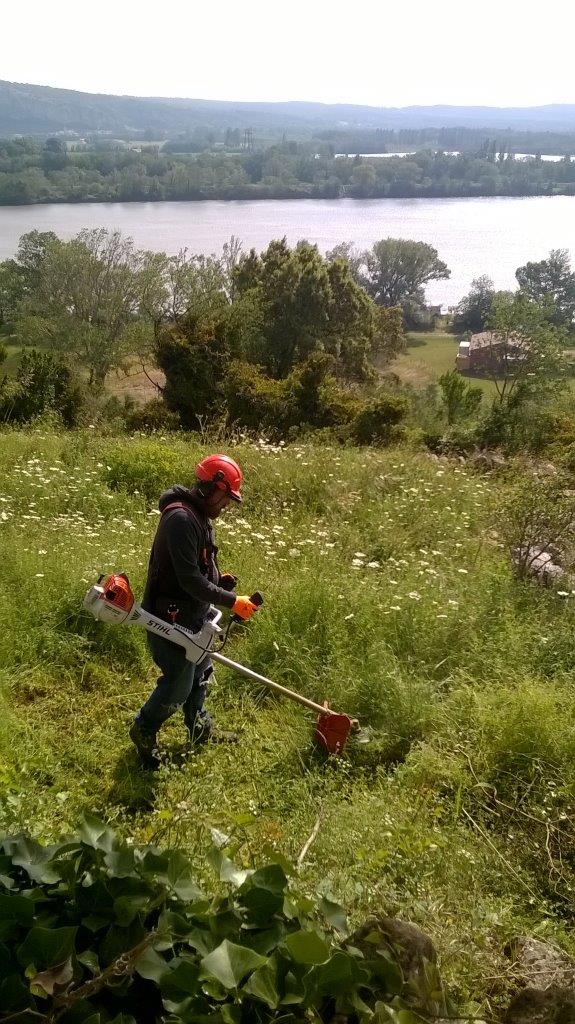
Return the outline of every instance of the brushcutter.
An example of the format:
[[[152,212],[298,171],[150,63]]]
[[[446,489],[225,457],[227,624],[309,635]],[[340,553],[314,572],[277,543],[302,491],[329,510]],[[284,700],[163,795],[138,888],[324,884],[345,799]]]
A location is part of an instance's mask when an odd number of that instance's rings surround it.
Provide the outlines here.
[[[315,741],[330,754],[340,755],[351,731],[358,728],[357,720],[329,708],[327,704],[321,705],[228,658],[213,648],[215,642],[219,639],[223,648],[230,627],[225,631],[219,626],[222,612],[211,606],[207,617],[201,629],[196,633],[176,623],[170,623],[145,610],[136,602],[127,576],[122,573],[100,576],[97,583],[88,590],[83,601],[83,607],[98,620],[106,623],[139,626],[184,648],[187,660],[199,664],[208,657],[317,713]],[[250,598],[256,604],[262,604],[263,598],[257,593]]]

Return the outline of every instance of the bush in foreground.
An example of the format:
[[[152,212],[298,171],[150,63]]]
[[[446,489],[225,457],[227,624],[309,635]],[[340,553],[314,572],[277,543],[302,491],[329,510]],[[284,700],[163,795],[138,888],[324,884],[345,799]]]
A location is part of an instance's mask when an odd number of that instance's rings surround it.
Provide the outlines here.
[[[294,868],[281,856],[257,870],[241,870],[215,845],[209,859],[229,891],[208,898],[196,887],[187,858],[179,851],[122,845],[111,830],[95,818],[86,818],[76,838],[45,848],[24,835],[5,839],[0,846],[0,1020],[72,1024],[149,1024],[210,1021],[230,1024],[332,1020],[336,1013],[350,1014],[353,1020],[413,1024],[423,1018],[409,1009],[410,1004],[435,1015],[446,1008],[435,966],[425,964],[425,992],[410,991],[398,962],[382,944],[377,928],[364,936],[363,951],[345,943],[346,919],[341,906],[324,898],[317,903],[292,891],[287,881]]]

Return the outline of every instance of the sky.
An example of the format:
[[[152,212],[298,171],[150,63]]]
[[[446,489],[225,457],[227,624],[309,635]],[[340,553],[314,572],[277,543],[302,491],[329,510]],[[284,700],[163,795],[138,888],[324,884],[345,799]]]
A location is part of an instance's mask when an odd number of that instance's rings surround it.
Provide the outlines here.
[[[575,102],[575,78],[572,67],[575,3],[566,0],[534,6],[523,0],[484,0],[471,4],[461,0],[289,0],[280,4],[271,0],[103,0],[22,0],[4,5],[1,16],[0,79],[103,93],[251,101],[305,100],[391,106],[446,104],[517,106]]]

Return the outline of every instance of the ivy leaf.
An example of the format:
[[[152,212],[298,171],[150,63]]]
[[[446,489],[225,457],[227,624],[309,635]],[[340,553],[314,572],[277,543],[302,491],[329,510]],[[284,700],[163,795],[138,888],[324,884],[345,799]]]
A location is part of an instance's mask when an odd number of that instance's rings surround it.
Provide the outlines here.
[[[0,1006],[3,1011],[9,1010],[14,1011],[18,1011],[33,1007],[34,1002],[28,987],[23,982],[20,975],[12,974],[0,983]]]
[[[266,958],[245,947],[237,945],[225,939],[216,949],[201,960],[201,965],[206,975],[214,977],[227,989],[236,989],[244,978],[254,970],[266,962]]]
[[[45,928],[36,926],[31,929],[22,943],[17,950],[17,959],[25,969],[32,964],[42,970],[60,965],[71,956],[74,950],[74,943],[77,931],[77,927]]]
[[[91,949],[87,949],[81,953],[77,954],[76,959],[94,975],[98,974],[100,971],[100,967],[98,957],[95,951]]]
[[[160,979],[159,985],[163,999],[175,1002],[181,1002],[185,997],[194,996],[198,993],[200,986],[199,976],[200,972],[199,964],[186,958],[182,957],[173,959],[168,965],[168,969]]]
[[[194,927],[184,916],[173,911],[164,909],[161,913],[158,922],[157,928],[158,936],[171,942],[175,939],[181,940],[185,939],[194,931]]]
[[[421,1016],[414,1013],[408,1009],[396,1009],[378,1001],[375,1006],[375,1013],[371,1020],[373,1024],[421,1024]]]
[[[31,900],[23,896],[16,894],[12,895],[4,894],[0,894],[0,923],[7,921],[11,921],[24,926],[30,927],[33,921],[35,909],[34,904]]]
[[[159,983],[169,969],[168,964],[152,947],[148,947],[138,958],[135,962],[135,970],[141,977],[154,982]]]
[[[32,994],[42,997],[50,996],[54,995],[57,989],[65,988],[69,984],[73,977],[73,969],[71,956],[67,960],[60,964],[47,970],[36,973],[30,986]]]
[[[240,1024],[242,1016],[242,1009],[241,1005],[225,1004],[221,1008],[221,1017],[224,1024]]]
[[[243,987],[243,991],[266,1004],[270,1008],[275,1010],[280,1005],[284,979],[287,972],[286,963],[280,958],[278,954],[274,954],[271,958],[254,972]]]
[[[150,901],[150,896],[147,894],[133,894],[119,897],[114,901],[114,908],[117,924],[125,926],[130,925],[142,910],[148,908]]]
[[[170,852],[167,871],[167,880],[173,892],[183,901],[188,903],[204,899],[203,894],[194,881],[192,877],[191,868],[188,859],[178,850]]]
[[[247,931],[243,938],[243,943],[256,952],[262,955],[268,955],[284,940],[286,933],[286,925],[281,919],[277,918],[272,923],[271,927],[252,931]]]
[[[366,972],[361,970],[357,961],[342,951],[337,950],[327,962],[313,967],[311,971],[305,976],[305,984],[307,995],[314,997],[326,995],[334,996],[352,991],[355,985],[366,978]]]
[[[91,815],[85,815],[78,830],[80,839],[87,845],[97,850],[101,850],[110,853],[117,845],[116,837],[112,829],[99,819]]]
[[[270,918],[282,908],[287,880],[285,873],[279,865],[273,864],[256,871],[246,879],[238,891],[237,896],[241,903],[250,913],[254,921],[258,924],[265,924]]]
[[[296,963],[311,964],[321,964],[328,960],[330,953],[330,947],[316,932],[310,931],[300,930],[288,936],[285,943],[291,956]]]
[[[392,996],[401,994],[404,986],[404,977],[400,965],[385,952],[378,951],[379,956],[366,962],[373,975],[381,981],[385,986],[386,992]]]
[[[216,872],[220,880],[227,882],[233,886],[238,887],[242,885],[248,876],[250,872],[246,870],[240,869],[220,850],[214,847],[208,854],[207,859],[209,864]]]
[[[6,838],[3,843],[3,849],[10,857],[13,864],[23,869],[34,882],[48,884],[54,884],[62,880],[62,874],[56,864],[52,862],[52,855],[56,847],[50,848],[43,847],[28,836],[22,835]]]
[[[348,935],[348,927],[347,918],[343,906],[324,897],[320,901],[320,909],[328,923],[343,935]]]
[[[116,848],[105,854],[104,862],[111,874],[116,878],[121,878],[132,877],[136,875],[135,864],[135,853],[133,849],[129,847]]]

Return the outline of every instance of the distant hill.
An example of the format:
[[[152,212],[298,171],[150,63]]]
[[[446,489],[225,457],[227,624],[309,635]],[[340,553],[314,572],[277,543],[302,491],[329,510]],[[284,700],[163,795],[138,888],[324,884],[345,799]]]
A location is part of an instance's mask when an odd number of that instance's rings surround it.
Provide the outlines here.
[[[191,99],[118,96],[87,93],[43,86],[0,81],[0,136],[23,134],[48,134],[64,131],[88,132],[99,131],[118,133],[149,130],[173,133],[198,128],[252,128],[271,131],[293,129],[309,132],[327,128],[385,128],[470,127],[490,129],[515,129],[545,131],[575,131],[575,105],[552,105],[524,108],[473,107],[440,105],[394,108],[306,102],[256,103]]]

